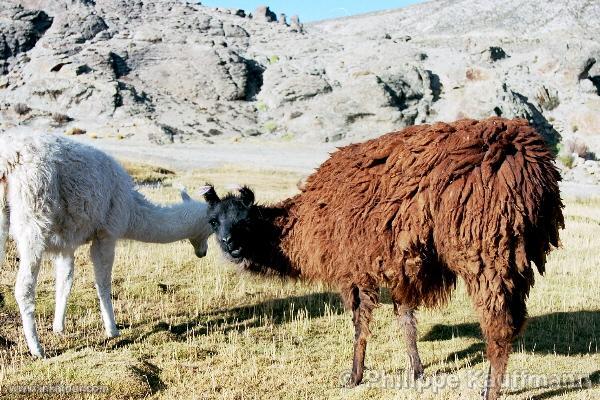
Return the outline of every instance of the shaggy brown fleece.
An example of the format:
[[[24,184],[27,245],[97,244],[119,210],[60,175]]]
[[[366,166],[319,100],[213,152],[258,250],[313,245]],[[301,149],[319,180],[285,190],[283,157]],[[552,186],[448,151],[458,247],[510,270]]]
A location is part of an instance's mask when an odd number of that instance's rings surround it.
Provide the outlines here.
[[[396,312],[404,327],[412,369],[416,378],[423,370],[416,348],[416,333],[413,310],[420,306],[432,307],[446,303],[459,275],[464,280],[479,314],[491,367],[488,389],[489,398],[497,398],[513,340],[523,327],[526,317],[525,300],[534,281],[532,261],[543,274],[547,252],[559,243],[559,230],[564,224],[558,184],[560,178],[552,155],[541,136],[524,120],[492,118],[483,121],[468,120],[410,127],[369,141],[340,148],[308,178],[300,194],[273,207],[259,207],[261,215],[270,220],[276,234],[261,236],[270,246],[257,248],[262,255],[244,260],[246,268],[259,272],[274,271],[282,274],[329,282],[339,286],[347,307],[352,308],[356,332],[352,385],[361,382],[371,313],[378,301],[380,286],[389,287]]]

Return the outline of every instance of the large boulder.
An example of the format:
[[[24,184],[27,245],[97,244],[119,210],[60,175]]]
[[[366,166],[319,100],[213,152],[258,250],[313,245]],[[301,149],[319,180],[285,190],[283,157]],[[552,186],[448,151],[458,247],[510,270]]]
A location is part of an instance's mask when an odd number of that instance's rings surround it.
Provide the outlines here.
[[[522,94],[512,90],[505,82],[498,91],[497,96],[499,102],[494,110],[497,115],[508,118],[524,118],[542,135],[551,148],[556,149],[556,145],[560,142],[561,136],[559,133],[543,114],[541,108],[536,107],[530,99]]]
[[[260,21],[273,22],[277,21],[277,19],[276,14],[272,11],[271,11],[269,7],[264,5],[261,5],[256,8],[254,13],[253,16],[254,19]]]
[[[267,68],[263,75],[263,85],[260,93],[257,99],[263,102],[270,108],[276,108],[288,103],[305,100],[309,99],[321,94],[331,92],[332,88],[327,79],[324,70],[315,68],[311,69],[302,68],[291,62],[280,61]]]
[[[27,52],[35,46],[37,42],[52,24],[53,20],[48,14],[41,10],[27,10],[20,6],[8,4],[0,5],[0,75],[8,73],[11,65],[11,60],[21,53]]]

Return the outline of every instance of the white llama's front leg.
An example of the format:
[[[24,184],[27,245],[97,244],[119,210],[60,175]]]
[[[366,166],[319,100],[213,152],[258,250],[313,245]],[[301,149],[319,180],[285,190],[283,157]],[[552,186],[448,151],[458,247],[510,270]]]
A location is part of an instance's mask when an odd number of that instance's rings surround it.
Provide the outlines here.
[[[111,297],[111,276],[114,259],[115,245],[115,241],[111,240],[95,240],[92,245],[91,250],[91,256],[94,266],[95,279],[100,305],[101,312],[106,334],[110,338],[119,336],[119,332],[116,326]]]
[[[7,214],[5,210],[1,209],[2,205],[0,203],[0,266],[2,266],[4,262],[5,258],[5,254],[9,230],[9,219]]]
[[[8,238],[9,232],[9,215],[8,208],[6,204],[5,196],[6,196],[5,192],[6,188],[5,183],[0,180],[0,266],[2,266],[4,262],[5,257],[6,243]]]
[[[41,255],[31,253],[29,249],[22,251],[22,247],[18,246],[21,259],[17,275],[15,289],[15,297],[19,307],[22,319],[23,329],[28,347],[32,355],[36,357],[44,357],[44,352],[39,341],[36,329],[35,316],[35,288],[40,267]]]
[[[64,331],[65,320],[67,301],[72,287],[74,267],[74,254],[70,252],[57,255],[54,261],[56,282],[55,307],[55,312],[53,324],[53,331],[56,333],[63,333]]]

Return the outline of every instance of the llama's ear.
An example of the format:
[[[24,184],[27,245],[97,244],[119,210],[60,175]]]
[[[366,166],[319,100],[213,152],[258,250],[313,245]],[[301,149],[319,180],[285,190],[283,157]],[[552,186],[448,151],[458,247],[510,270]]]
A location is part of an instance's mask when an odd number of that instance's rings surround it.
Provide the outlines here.
[[[254,204],[255,198],[253,191],[248,187],[244,186],[239,189],[240,197],[240,198],[245,207],[250,207]]]
[[[198,194],[202,195],[207,203],[212,206],[220,202],[220,199],[217,194],[213,186],[209,184],[199,188],[198,193]]]
[[[188,202],[192,200],[187,191],[185,187],[180,189],[180,193],[181,197],[184,202]]]

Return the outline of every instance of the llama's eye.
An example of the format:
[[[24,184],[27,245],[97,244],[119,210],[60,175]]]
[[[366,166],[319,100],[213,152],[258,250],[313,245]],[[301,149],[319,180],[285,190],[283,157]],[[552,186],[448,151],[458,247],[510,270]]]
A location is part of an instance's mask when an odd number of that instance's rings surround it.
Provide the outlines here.
[[[218,227],[219,223],[218,224],[218,220],[214,219],[210,219],[209,222],[210,225],[214,228]]]

